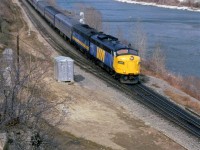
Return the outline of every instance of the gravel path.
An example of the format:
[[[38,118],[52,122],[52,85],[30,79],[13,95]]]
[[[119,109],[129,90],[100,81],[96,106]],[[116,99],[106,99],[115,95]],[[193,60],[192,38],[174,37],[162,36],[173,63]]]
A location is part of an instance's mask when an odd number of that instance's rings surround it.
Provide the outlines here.
[[[95,78],[94,76],[84,72],[77,67],[75,69],[75,74],[81,74],[83,80],[78,82],[80,85],[90,89],[97,90],[101,90],[111,96],[110,101],[114,105],[118,106],[122,106],[124,109],[128,110],[132,117],[140,119],[145,122],[145,124],[150,126],[161,132],[167,136],[187,149],[192,150],[199,150],[200,148],[200,139],[196,138],[179,127],[175,124],[167,120],[155,112],[146,107],[135,100],[129,99],[129,97],[110,87],[105,83]],[[164,87],[169,86],[167,83],[161,80],[158,80]]]

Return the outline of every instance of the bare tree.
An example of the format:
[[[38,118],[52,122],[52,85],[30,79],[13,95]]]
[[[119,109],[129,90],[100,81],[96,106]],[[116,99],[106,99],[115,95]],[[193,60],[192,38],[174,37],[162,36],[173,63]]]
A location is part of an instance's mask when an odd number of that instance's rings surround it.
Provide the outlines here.
[[[116,30],[118,31],[115,32],[115,36],[119,39],[120,42],[126,45],[130,44],[129,43],[128,40],[125,39],[124,36],[122,29],[118,26]]]
[[[44,113],[62,102],[58,103],[51,102],[47,100],[49,97],[49,91],[46,85],[47,83],[43,80],[51,65],[47,59],[49,57],[40,58],[29,55],[25,53],[21,52],[19,56],[9,51],[10,52],[0,58],[0,66],[1,70],[0,75],[0,80],[1,84],[0,91],[0,127],[1,131],[5,131],[7,134],[7,145],[8,149],[37,149],[44,148],[50,146],[55,150],[53,138],[47,134],[50,129],[46,124],[44,120]],[[19,63],[17,57],[21,57]]]
[[[44,0],[53,6],[56,6],[57,5],[55,0]]]
[[[54,125],[58,124],[62,118],[57,119],[58,121],[51,126],[47,124],[50,122],[45,121],[46,117],[46,113],[52,110],[56,106],[60,104],[62,100],[58,103],[49,99],[56,99],[56,97],[49,96],[50,91],[44,79],[48,73],[48,72],[53,69],[49,67],[53,65],[49,59],[52,54],[48,54],[42,50],[38,51],[31,51],[30,45],[26,43],[26,48],[25,45],[20,45],[20,57],[13,51],[13,53],[9,53],[4,56],[0,53],[0,132],[6,133],[7,143],[4,149],[10,149],[14,150],[23,149],[55,149],[55,145],[56,143],[53,134],[52,129]],[[16,35],[10,35],[11,32],[18,32],[22,25],[19,15],[19,9],[16,5],[12,5],[11,0],[2,0],[0,7],[2,11],[0,11],[0,44],[4,44],[3,45],[2,49],[7,46],[12,47],[16,47]],[[54,117],[50,119],[55,120]],[[13,23],[11,28],[11,23]]]
[[[134,45],[135,48],[139,50],[139,55],[144,63],[145,59],[146,61],[146,55],[147,51],[146,53],[147,43],[147,38],[146,33],[145,33],[141,23],[139,20],[134,27],[133,31],[135,32],[132,32],[134,39],[132,45]]]
[[[102,17],[101,12],[95,9],[95,8],[90,7],[88,8],[84,8],[84,11],[85,23],[94,28],[98,30],[99,31],[103,30],[102,29]]]
[[[161,46],[159,45],[158,44],[153,52],[152,57],[150,63],[151,61],[151,68],[156,74],[160,74],[161,75],[165,73],[166,73],[165,62],[165,56],[161,50]]]

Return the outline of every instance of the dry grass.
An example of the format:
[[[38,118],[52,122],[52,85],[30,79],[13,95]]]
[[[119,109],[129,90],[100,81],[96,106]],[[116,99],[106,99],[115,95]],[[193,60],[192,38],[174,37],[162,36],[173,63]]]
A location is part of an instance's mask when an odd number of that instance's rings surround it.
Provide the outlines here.
[[[10,0],[1,0],[1,4],[0,7],[1,11],[0,12],[0,16],[5,20],[9,22],[11,21],[12,14],[10,10],[10,7],[13,7],[11,6],[10,5],[10,2],[11,4]]]
[[[172,86],[178,89],[199,100],[200,100],[200,79],[195,77],[181,77],[183,76],[173,74],[166,70],[161,72],[156,71],[153,69],[154,65],[150,63],[147,64],[149,65],[143,67],[141,70],[142,74],[144,74],[154,76],[161,79],[165,80],[167,82]],[[147,67],[150,66],[152,67]]]
[[[192,109],[196,112],[200,113],[200,103],[193,101],[187,96],[183,96],[169,90],[166,90],[163,92],[173,100],[179,104],[180,104],[188,108]]]
[[[166,81],[172,86],[180,90],[197,99],[198,100],[200,100],[200,79],[193,77],[184,77],[176,75],[169,73],[170,72],[165,69],[165,64],[162,58],[163,56],[160,51],[153,51],[157,54],[153,54],[153,57],[152,57],[149,62],[148,60],[143,63],[144,64],[141,71],[142,71],[143,74],[154,76],[158,78],[162,79]],[[167,90],[163,92],[167,95],[173,100],[179,104],[180,104],[195,111],[195,112],[200,113],[200,103],[195,101],[193,101],[187,96],[183,96],[168,90]]]
[[[153,87],[159,88],[161,87],[156,84],[152,84]]]
[[[166,81],[172,86],[183,91],[184,92],[197,99],[200,100],[200,79],[196,77],[183,77],[179,75],[174,74],[168,71],[165,66],[165,57],[162,53],[162,52],[159,46],[155,48],[155,49],[153,52],[152,57],[147,60],[143,61],[141,71],[142,75],[143,74],[154,76],[158,78],[162,79]]]
[[[199,78],[191,77],[183,77],[179,75],[174,75],[176,74],[171,73],[166,69],[165,64],[165,59],[159,46],[157,47],[155,47],[155,49],[153,52],[152,57],[151,57],[147,60],[143,61],[141,71],[142,74],[149,75],[159,78],[166,81],[167,82],[172,86],[180,90],[197,99],[198,100],[200,100],[200,80]],[[185,97],[169,91],[165,91],[165,95],[166,94],[169,96],[174,100],[180,104],[192,109],[195,111],[200,112],[200,104],[197,102],[192,101],[189,97]]]
[[[22,28],[24,23],[22,21],[21,17],[19,17],[21,13],[20,12],[20,8],[15,4],[13,4],[11,0],[3,0],[1,1],[0,10],[0,45],[1,45],[0,47],[3,49],[7,47],[8,47],[12,48],[13,44],[13,40],[15,40],[14,42],[16,41],[16,37],[11,35],[16,35],[17,32]]]

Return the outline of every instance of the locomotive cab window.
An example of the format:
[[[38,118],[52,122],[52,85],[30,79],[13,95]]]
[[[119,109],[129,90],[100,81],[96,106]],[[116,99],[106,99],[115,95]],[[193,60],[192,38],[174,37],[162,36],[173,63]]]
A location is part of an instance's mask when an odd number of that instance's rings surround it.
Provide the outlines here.
[[[129,54],[134,55],[138,55],[138,51],[137,50],[129,49],[123,49],[119,50],[116,52],[118,56],[121,55],[125,55]]]
[[[130,54],[138,56],[138,51],[137,50],[129,49],[129,54]]]

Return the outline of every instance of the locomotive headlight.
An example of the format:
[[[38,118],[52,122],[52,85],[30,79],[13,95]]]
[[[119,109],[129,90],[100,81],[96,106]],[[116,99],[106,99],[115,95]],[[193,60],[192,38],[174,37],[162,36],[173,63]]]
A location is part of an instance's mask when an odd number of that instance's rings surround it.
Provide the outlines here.
[[[134,60],[134,57],[132,56],[131,55],[130,60]]]
[[[124,64],[124,62],[122,61],[118,61],[118,64]]]

